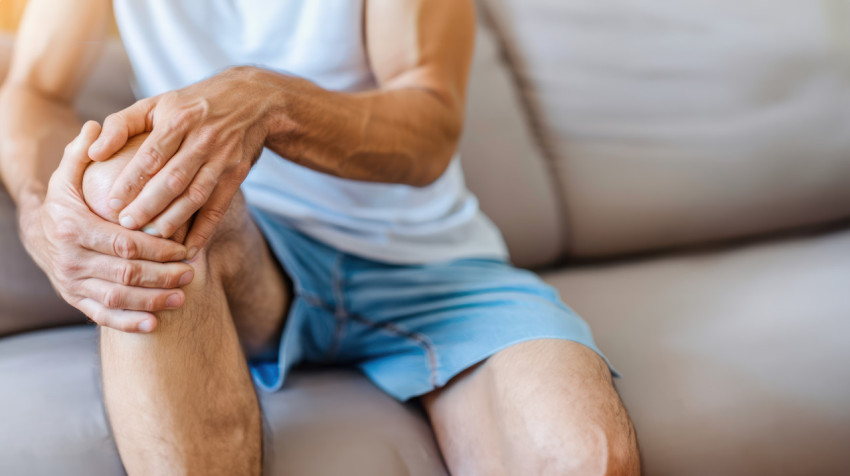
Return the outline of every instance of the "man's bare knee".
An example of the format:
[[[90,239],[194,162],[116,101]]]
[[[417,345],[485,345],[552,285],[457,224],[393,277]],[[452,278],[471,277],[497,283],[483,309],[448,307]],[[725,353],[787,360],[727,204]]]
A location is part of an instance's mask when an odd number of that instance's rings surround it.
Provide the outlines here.
[[[110,190],[112,185],[148,135],[147,133],[131,137],[125,146],[109,159],[105,161],[91,163],[86,170],[83,179],[83,197],[91,210],[101,217],[113,223],[118,223],[118,216],[119,210],[113,210],[108,204]],[[175,241],[182,242],[188,231],[188,224],[183,224],[171,238]]]
[[[130,139],[124,147],[107,161],[91,163],[85,172],[83,180],[83,194],[87,204],[94,213],[113,223],[118,223],[118,211],[111,209],[108,205],[108,195],[112,185],[147,135],[139,135]]]

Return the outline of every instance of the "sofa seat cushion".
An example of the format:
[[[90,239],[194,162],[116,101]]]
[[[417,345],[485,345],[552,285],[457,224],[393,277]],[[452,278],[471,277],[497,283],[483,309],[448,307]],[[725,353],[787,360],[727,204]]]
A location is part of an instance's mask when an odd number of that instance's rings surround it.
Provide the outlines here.
[[[12,476],[23,475],[113,476],[123,471],[107,422],[100,392],[96,331],[90,325],[31,333],[0,339],[0,474]],[[424,418],[412,408],[400,404],[383,394],[363,377],[351,371],[330,370],[313,372],[295,371],[282,392],[260,395],[266,429],[265,475],[306,475],[329,476],[342,474],[369,476],[381,474],[436,475],[446,474],[434,438]]]
[[[764,244],[616,264],[580,267],[549,274],[545,279],[559,289],[566,302],[591,323],[598,344],[624,376],[616,384],[635,423],[648,476],[845,475],[850,464],[850,350],[850,228],[846,230]]]
[[[57,295],[46,276],[36,265],[26,252],[18,234],[17,218],[14,203],[0,182],[0,336],[71,323],[82,324],[86,322],[85,316],[69,305]]]
[[[563,189],[573,256],[601,256],[691,245],[831,221],[850,216],[850,35],[850,15],[841,1],[760,0],[484,0],[499,31],[552,162],[553,171]]]

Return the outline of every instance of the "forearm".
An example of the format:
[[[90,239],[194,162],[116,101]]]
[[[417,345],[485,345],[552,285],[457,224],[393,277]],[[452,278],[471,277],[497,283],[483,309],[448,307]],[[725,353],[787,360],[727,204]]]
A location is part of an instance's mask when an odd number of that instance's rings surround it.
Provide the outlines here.
[[[424,186],[434,181],[443,173],[455,151],[462,125],[461,116],[448,100],[425,88],[378,90],[360,93],[344,93],[325,90],[305,80],[296,79],[269,71],[255,69],[250,73],[255,81],[266,89],[267,107],[265,121],[268,134],[265,145],[287,159],[313,169],[344,178],[359,180]]]
[[[110,10],[110,2],[103,0],[30,0],[17,35],[8,75],[0,93],[0,175],[13,198],[19,203],[22,192],[44,190],[50,176],[58,164],[64,148],[78,133],[82,124],[72,112],[71,103],[99,53],[104,38]]]
[[[73,111],[70,105],[60,100],[47,98],[23,85],[6,84],[0,91],[0,177],[9,193],[19,206],[29,198],[43,197],[50,176],[55,169],[63,154],[63,149],[78,133],[82,124]]]

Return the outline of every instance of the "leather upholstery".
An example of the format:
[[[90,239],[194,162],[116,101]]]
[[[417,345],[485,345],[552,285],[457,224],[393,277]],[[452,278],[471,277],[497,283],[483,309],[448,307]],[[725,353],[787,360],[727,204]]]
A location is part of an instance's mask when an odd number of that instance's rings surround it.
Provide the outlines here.
[[[689,253],[563,269],[544,276],[548,282],[558,288],[566,302],[589,321],[599,346],[624,377],[615,382],[637,429],[646,476],[841,475],[850,465],[850,347],[846,342],[850,329],[850,227],[840,231]]]
[[[478,198],[482,209],[501,230],[509,249],[513,263],[526,267],[537,267],[550,264],[562,256],[566,243],[565,219],[559,192],[549,172],[547,162],[536,142],[513,84],[513,79],[500,53],[500,48],[491,30],[482,24],[478,32],[475,56],[470,78],[464,135],[460,147],[463,166],[469,188]]]
[[[26,252],[19,238],[14,204],[0,183],[0,337],[5,335],[71,323],[86,323],[85,317],[69,305],[56,294],[47,278],[35,264]]]
[[[100,392],[96,335],[92,327],[73,327],[21,335],[0,340],[0,422],[0,474],[36,476],[111,476],[124,473],[108,426]],[[414,407],[399,404],[356,373],[336,370],[293,374],[283,392],[261,394],[265,428],[265,474],[327,476],[346,475],[363,476],[404,474],[426,476],[446,474],[433,437],[426,422]]]
[[[849,19],[842,2],[803,2],[796,0],[717,0],[709,2],[690,0],[485,0],[486,10],[504,41],[524,97],[528,103],[564,195],[572,256],[596,257],[713,242],[850,217],[850,95]]]

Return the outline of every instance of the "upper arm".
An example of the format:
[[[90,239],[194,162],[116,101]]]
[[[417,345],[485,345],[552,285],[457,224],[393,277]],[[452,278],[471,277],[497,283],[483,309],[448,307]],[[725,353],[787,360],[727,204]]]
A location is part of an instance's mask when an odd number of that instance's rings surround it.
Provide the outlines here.
[[[64,101],[70,101],[79,89],[101,50],[111,12],[111,3],[107,0],[30,0],[25,11],[16,40],[7,82],[27,87],[41,94]]]
[[[373,73],[381,89],[415,88],[428,90],[460,116],[462,116],[469,70],[474,48],[475,26],[475,8],[472,0],[366,0],[365,23],[367,49]]]

